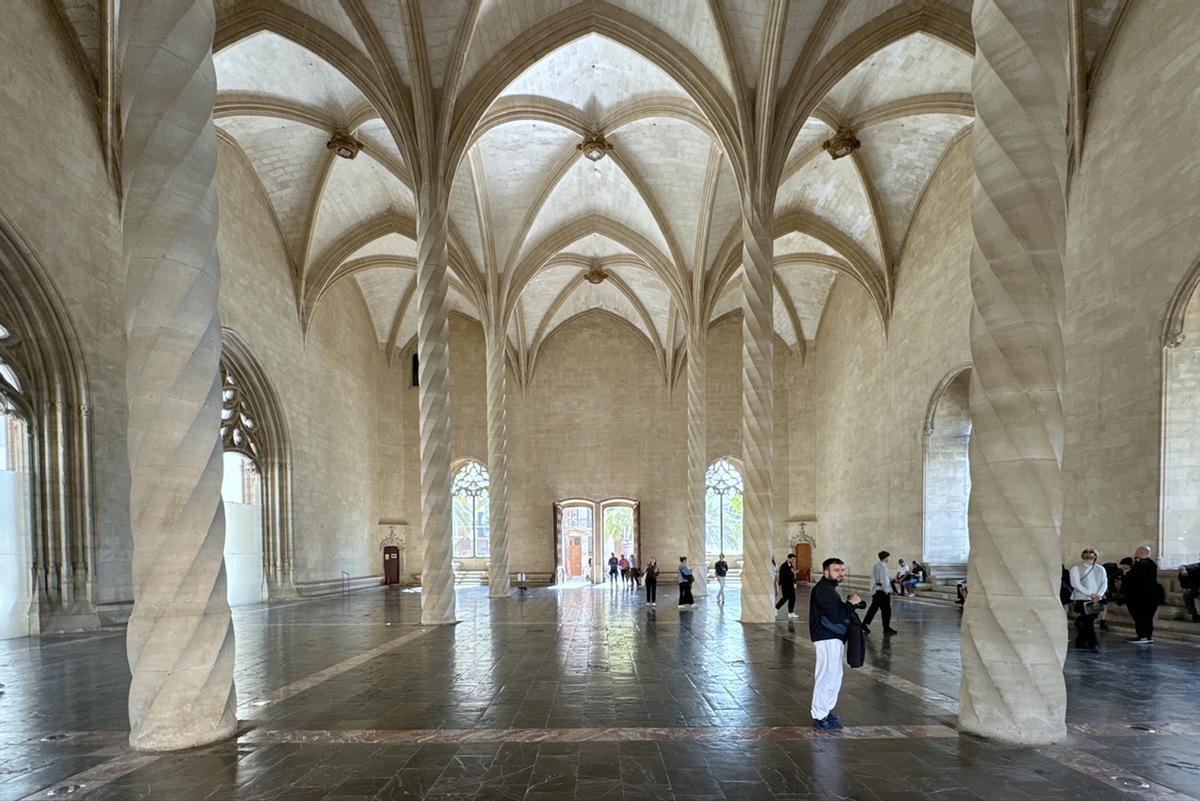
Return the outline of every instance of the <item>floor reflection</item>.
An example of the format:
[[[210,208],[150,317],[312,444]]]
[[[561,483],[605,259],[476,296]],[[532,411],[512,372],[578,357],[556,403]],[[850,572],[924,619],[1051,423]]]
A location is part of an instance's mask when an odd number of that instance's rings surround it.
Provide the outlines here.
[[[892,639],[871,635],[865,669],[848,670],[838,711],[848,728],[843,737],[812,732],[807,718],[814,656],[807,632],[807,592],[801,592],[798,621],[743,627],[736,585],[723,607],[704,599],[691,611],[677,609],[675,586],[668,581],[651,609],[643,591],[612,585],[540,589],[492,600],[484,587],[459,589],[457,626],[421,627],[419,592],[378,591],[337,598],[238,608],[234,613],[237,647],[236,679],[245,729],[239,741],[178,755],[143,758],[125,749],[128,672],[121,631],[0,643],[0,799],[17,799],[67,781],[88,785],[71,796],[90,799],[277,798],[531,798],[793,799],[798,798],[1178,798],[1200,795],[1200,763],[1194,747],[1200,703],[1193,689],[1196,648],[1163,642],[1139,651],[1116,637],[1103,641],[1100,654],[1069,655],[1066,670],[1074,737],[1056,757],[960,736],[954,728],[959,677],[957,609],[898,601]],[[1151,785],[1140,797],[1095,771],[1098,764]],[[1154,733],[1129,729],[1128,723],[1145,723]]]

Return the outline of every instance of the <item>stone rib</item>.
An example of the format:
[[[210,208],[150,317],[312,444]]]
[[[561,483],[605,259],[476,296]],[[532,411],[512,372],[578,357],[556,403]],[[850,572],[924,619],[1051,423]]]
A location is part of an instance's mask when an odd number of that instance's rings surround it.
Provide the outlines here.
[[[696,579],[692,593],[698,597],[707,595],[707,571],[705,501],[705,480],[707,464],[706,421],[706,332],[704,324],[694,324],[688,332],[686,374],[687,386],[688,480],[687,503],[687,555],[692,565]]]
[[[452,563],[451,456],[449,381],[448,266],[447,209],[445,199],[437,192],[426,189],[421,192],[418,215],[417,303],[418,307],[419,415],[421,506],[422,531],[425,539],[421,592],[422,623],[428,625],[453,623],[456,619],[456,601]]]
[[[1047,743],[1065,738],[1065,687],[1062,671],[1066,647],[1063,613],[1057,595],[1061,565],[1059,534],[1062,512],[1062,331],[1065,194],[1068,36],[1066,10],[1015,0],[976,0],[973,20],[977,49],[972,79],[977,118],[972,134],[976,177],[971,203],[975,246],[971,261],[971,285],[975,305],[969,329],[973,363],[969,401],[972,420],[969,581],[972,595],[964,611],[960,724],[966,731],[1020,743]]]
[[[506,407],[507,403],[506,350],[507,340],[503,330],[491,330],[488,335],[486,360],[487,378],[487,422],[489,469],[489,520],[490,544],[489,594],[493,597],[506,597],[510,590],[510,574],[508,560],[507,516],[508,506],[507,471],[507,440]]]
[[[741,622],[763,623],[774,621],[771,563],[773,504],[771,475],[773,447],[773,246],[768,215],[750,207],[743,213],[743,388],[744,535],[741,604]]]
[[[127,631],[127,652],[132,676],[129,694],[130,744],[138,750],[173,750],[205,744],[235,734],[234,646],[223,558],[225,527],[221,497],[222,447],[218,432],[222,402],[218,368],[221,348],[218,296],[221,272],[217,255],[217,141],[212,119],[216,85],[211,50],[215,26],[212,0],[124,0],[120,19],[122,112],[123,258],[126,271],[128,432],[134,604]]]

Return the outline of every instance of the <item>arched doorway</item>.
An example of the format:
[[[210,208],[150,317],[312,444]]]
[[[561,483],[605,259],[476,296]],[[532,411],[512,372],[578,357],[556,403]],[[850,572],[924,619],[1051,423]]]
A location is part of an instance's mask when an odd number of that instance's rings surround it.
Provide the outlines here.
[[[263,369],[242,338],[232,329],[222,328],[223,347],[220,365],[223,401],[220,434],[225,452],[222,496],[226,520],[225,560],[229,603],[233,605],[297,597],[292,581],[292,551],[290,501],[290,441],[280,401]]]
[[[12,575],[21,577],[12,585],[7,571],[0,580],[13,595],[3,595],[6,606],[11,600],[21,611],[8,610],[6,630],[22,635],[48,629],[81,630],[100,626],[93,595],[95,551],[92,463],[91,400],[79,341],[61,296],[27,244],[16,233],[15,228],[0,213],[0,358],[5,366],[0,388],[6,455],[7,479],[23,502],[4,505],[10,531],[21,531],[4,549],[14,557]]]
[[[1200,299],[1196,289],[1200,282],[1200,261],[1179,286],[1169,309],[1163,335],[1163,382],[1160,490],[1160,569],[1193,563],[1200,559],[1200,457]]]
[[[562,574],[556,577],[556,584],[587,583],[593,580],[593,568],[596,560],[595,547],[595,536],[596,524],[594,503],[587,501],[568,501],[556,506],[556,516],[560,533],[558,538],[560,559]]]
[[[949,372],[939,383],[932,396],[926,413],[924,429],[923,545],[922,556],[934,575],[950,578],[964,576],[969,552],[968,515],[970,492],[969,446],[972,428],[968,402],[970,367],[965,364]]]
[[[735,566],[741,562],[743,551],[743,536],[744,488],[742,472],[732,458],[720,458],[713,461],[707,469],[705,479],[705,500],[706,554],[708,562],[713,562],[722,552],[726,557],[726,561]]]
[[[28,426],[16,404],[20,383],[14,371],[0,357],[0,639],[27,636],[38,633],[38,619],[31,578],[32,549],[30,452]],[[0,341],[7,337],[7,331],[0,326]]]
[[[555,585],[585,582],[599,583],[604,581],[609,553],[636,558],[636,564],[641,565],[643,558],[640,533],[640,502],[626,498],[612,498],[600,501],[582,498],[557,500],[553,506],[554,521]]]

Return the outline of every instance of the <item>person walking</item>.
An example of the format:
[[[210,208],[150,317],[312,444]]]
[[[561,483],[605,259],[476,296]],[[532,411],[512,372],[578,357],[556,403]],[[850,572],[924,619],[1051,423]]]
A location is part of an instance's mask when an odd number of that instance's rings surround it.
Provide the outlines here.
[[[1200,622],[1200,615],[1197,611],[1196,599],[1200,594],[1200,562],[1181,566],[1178,572],[1179,581],[1183,591],[1183,602],[1192,622]]]
[[[1134,621],[1136,635],[1127,641],[1134,644],[1153,644],[1153,627],[1154,617],[1161,602],[1161,588],[1157,581],[1157,564],[1151,557],[1151,549],[1146,546],[1141,546],[1135,551],[1133,564],[1123,578],[1121,588],[1128,609]]]
[[[646,598],[649,606],[656,607],[657,580],[660,572],[655,558],[651,557],[645,568],[644,577],[646,592]]]
[[[618,573],[618,569],[619,561],[614,552],[612,552],[608,560],[609,574],[609,581],[615,583]]]
[[[625,555],[623,553],[618,561],[618,566],[620,571],[621,581],[623,586],[628,582],[629,562]]]
[[[778,572],[779,598],[775,605],[775,609],[779,610],[786,602],[788,607],[788,619],[794,619],[798,617],[794,611],[796,599],[795,594],[795,575],[794,570],[795,558],[794,554],[788,554],[783,564],[779,568]]]
[[[1108,587],[1107,573],[1098,562],[1098,554],[1093,548],[1085,548],[1081,553],[1081,562],[1070,568],[1069,575],[1072,592],[1071,599],[1074,604],[1076,615],[1075,625],[1076,629],[1075,648],[1080,649],[1089,649],[1094,650],[1099,646],[1095,630],[1095,622]]]
[[[714,565],[714,571],[719,587],[716,599],[717,603],[723,604],[725,600],[725,590],[726,578],[728,571],[728,565],[724,554],[720,554],[718,559]]]
[[[694,605],[694,600],[692,594],[691,587],[694,580],[694,576],[691,568],[687,563],[687,556],[681,556],[678,570],[679,592],[679,607],[681,610],[686,609],[691,609]]]
[[[636,557],[632,552],[628,557],[628,577],[630,589],[635,589],[639,583],[639,578],[640,574],[638,570],[638,565]]]
[[[855,608],[863,605],[860,597],[856,592],[843,602],[838,592],[838,587],[845,579],[844,562],[837,558],[827,558],[822,564],[822,577],[813,587],[810,598],[809,631],[816,653],[815,674],[810,711],[814,728],[827,731],[840,731],[843,727],[834,710],[836,706],[842,682],[846,638],[849,631],[850,618]]]
[[[869,626],[877,611],[881,613],[885,635],[894,635],[899,633],[891,627],[891,610],[889,589],[890,571],[888,560],[891,554],[884,549],[877,554],[879,560],[873,568],[871,586],[872,597],[871,604],[862,623],[863,634],[871,634]]]

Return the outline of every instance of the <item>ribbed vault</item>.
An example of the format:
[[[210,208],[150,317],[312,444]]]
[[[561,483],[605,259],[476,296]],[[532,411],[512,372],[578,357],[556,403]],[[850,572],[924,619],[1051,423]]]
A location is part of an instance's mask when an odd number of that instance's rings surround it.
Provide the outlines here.
[[[381,349],[391,358],[415,339],[416,188],[426,167],[413,158],[422,131],[435,130],[447,141],[452,308],[477,319],[503,314],[519,376],[529,377],[543,343],[568,320],[594,308],[618,316],[645,337],[668,378],[678,371],[678,353],[688,321],[711,321],[735,309],[740,295],[741,212],[751,164],[761,158],[774,189],[777,340],[800,356],[818,336],[824,303],[833,282],[848,279],[862,288],[886,325],[909,226],[940,158],[973,119],[969,1],[889,0],[871,3],[789,1],[696,3],[685,0],[342,0],[217,0],[217,125],[258,178],[292,269],[298,316],[306,327],[332,285],[351,279],[362,293]],[[111,0],[53,0],[64,32],[89,80],[104,84],[104,41]],[[1081,81],[1098,71],[1125,9],[1122,0],[1081,0],[1077,14]],[[840,129],[850,130],[861,146],[836,161],[821,146]],[[589,134],[602,134],[613,149],[597,163],[585,160],[575,146]],[[748,137],[756,106],[774,107],[771,136]],[[341,158],[326,145],[341,136],[353,142],[355,159]]]

